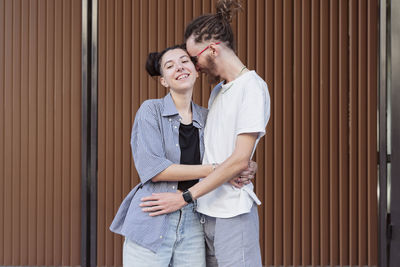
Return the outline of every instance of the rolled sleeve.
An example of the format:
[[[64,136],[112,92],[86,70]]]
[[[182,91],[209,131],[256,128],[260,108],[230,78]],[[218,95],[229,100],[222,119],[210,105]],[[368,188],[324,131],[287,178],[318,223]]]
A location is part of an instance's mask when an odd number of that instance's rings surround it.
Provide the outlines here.
[[[269,95],[267,89],[262,87],[257,82],[253,82],[248,85],[248,88],[244,92],[240,109],[238,113],[237,124],[237,130],[236,134],[247,133],[258,133],[258,138],[261,138],[265,133],[265,128],[268,122],[270,115],[270,102]]]
[[[160,120],[159,120],[155,110],[149,101],[145,101],[141,106],[136,115],[131,137],[131,145],[133,157],[136,169],[143,185],[144,184],[174,163],[166,158],[164,147],[163,136],[161,131]]]

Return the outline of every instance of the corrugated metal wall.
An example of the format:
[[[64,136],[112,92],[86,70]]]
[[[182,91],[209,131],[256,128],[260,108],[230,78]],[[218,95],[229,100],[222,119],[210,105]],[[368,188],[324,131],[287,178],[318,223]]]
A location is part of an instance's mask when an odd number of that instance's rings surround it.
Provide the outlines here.
[[[80,183],[81,85],[81,1],[41,0],[0,0],[0,234],[0,265],[80,265]]]
[[[237,39],[238,54],[248,67],[257,71],[268,83],[272,100],[272,117],[267,130],[267,134],[257,149],[256,157],[259,167],[256,182],[256,192],[264,204],[259,208],[263,257],[264,265],[377,265],[377,85],[378,1],[351,0],[345,1],[248,0],[243,2],[244,10],[233,23]],[[144,65],[147,54],[182,41],[185,25],[194,17],[206,12],[214,12],[214,0],[155,0],[113,1],[99,0],[99,7],[99,200],[98,265],[104,266],[121,265],[121,237],[109,232],[108,227],[122,199],[139,180],[133,166],[129,144],[131,127],[135,112],[145,99],[163,97],[167,91],[145,73]],[[198,82],[194,94],[194,101],[206,106],[210,88],[203,76]]]

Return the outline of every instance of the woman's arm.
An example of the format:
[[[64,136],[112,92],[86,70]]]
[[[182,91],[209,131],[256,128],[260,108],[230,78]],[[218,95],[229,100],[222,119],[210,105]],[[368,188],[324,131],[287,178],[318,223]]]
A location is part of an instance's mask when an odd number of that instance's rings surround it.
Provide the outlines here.
[[[187,165],[173,164],[152,178],[152,182],[169,181],[182,181],[193,180],[206,177],[212,172],[214,168],[212,164],[198,165]]]
[[[237,139],[235,149],[231,156],[226,159],[218,168],[204,179],[189,189],[193,198],[196,199],[209,192],[233,178],[236,177],[248,167],[248,162],[258,135],[250,132],[246,134],[240,134]],[[187,204],[184,200],[181,192],[175,193],[154,193],[150,196],[142,198],[142,202],[140,205],[145,212],[150,212],[149,216],[155,216],[172,212],[179,209]]]

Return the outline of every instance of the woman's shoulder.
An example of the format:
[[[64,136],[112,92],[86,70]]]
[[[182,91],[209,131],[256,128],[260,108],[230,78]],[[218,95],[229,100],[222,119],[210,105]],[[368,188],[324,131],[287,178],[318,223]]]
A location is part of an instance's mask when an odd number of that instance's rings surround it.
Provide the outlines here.
[[[208,111],[208,109],[193,102],[193,105],[199,113],[206,115],[207,115]]]
[[[196,104],[193,101],[193,109],[194,107],[196,114],[197,112],[198,117],[200,120],[199,122],[203,124],[205,124],[208,112],[208,109]]]
[[[155,115],[160,112],[162,105],[162,99],[147,99],[141,104],[137,112],[137,113],[142,114],[148,114]]]

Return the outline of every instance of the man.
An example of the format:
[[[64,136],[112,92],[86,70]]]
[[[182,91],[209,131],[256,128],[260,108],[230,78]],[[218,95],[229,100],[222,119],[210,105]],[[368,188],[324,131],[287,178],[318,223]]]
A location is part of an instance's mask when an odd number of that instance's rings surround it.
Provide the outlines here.
[[[196,62],[197,68],[208,76],[210,82],[213,83],[221,79],[225,80],[214,88],[209,101],[209,111],[204,135],[205,149],[203,164],[215,163],[219,164],[215,171],[184,192],[155,194],[142,199],[142,206],[144,211],[150,212],[150,216],[154,216],[175,211],[197,199],[198,212],[202,214],[207,246],[207,266],[246,266],[253,267],[262,266],[259,244],[259,234],[257,204],[261,204],[253,190],[253,185],[249,184],[239,189],[235,188],[227,182],[238,175],[247,168],[249,160],[252,156],[259,140],[265,133],[265,128],[270,116],[270,100],[266,83],[253,71],[249,71],[234,52],[234,45],[233,34],[230,24],[234,12],[240,7],[237,1],[230,0],[218,1],[216,14],[202,15],[191,22],[187,27],[185,33],[185,41],[188,52]]]

